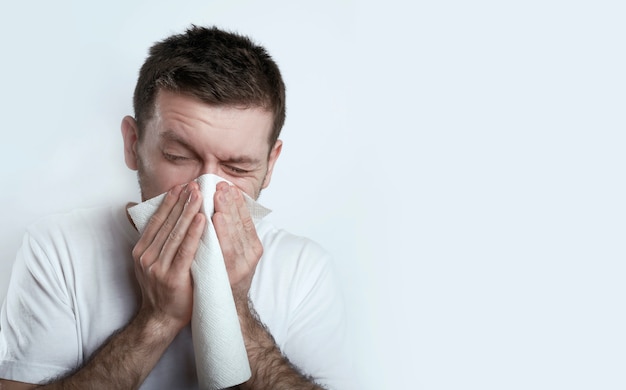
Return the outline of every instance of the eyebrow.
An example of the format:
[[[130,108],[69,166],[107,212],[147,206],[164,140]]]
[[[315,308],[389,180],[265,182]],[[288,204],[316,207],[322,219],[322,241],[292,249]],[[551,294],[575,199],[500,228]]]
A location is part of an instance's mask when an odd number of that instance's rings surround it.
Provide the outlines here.
[[[166,130],[160,134],[161,138],[167,141],[175,142],[195,153],[195,148],[184,138],[178,134],[171,130]],[[240,164],[257,165],[261,163],[261,160],[247,156],[234,156],[223,159],[220,159],[222,162],[234,164]]]
[[[190,143],[188,142],[182,137],[171,130],[167,130],[161,133],[160,132],[160,137],[168,141],[172,141],[180,144],[188,149],[194,150],[193,149]]]

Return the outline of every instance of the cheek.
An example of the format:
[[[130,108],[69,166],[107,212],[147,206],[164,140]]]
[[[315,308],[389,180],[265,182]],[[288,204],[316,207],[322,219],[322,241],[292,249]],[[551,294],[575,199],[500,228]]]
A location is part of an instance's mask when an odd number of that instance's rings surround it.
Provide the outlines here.
[[[152,161],[148,160],[140,164],[139,170],[142,190],[145,196],[150,198],[166,192],[175,186],[188,183],[197,177],[195,170],[174,165],[164,162]]]
[[[243,178],[235,178],[226,176],[222,176],[230,181],[238,188],[252,198],[256,199],[258,192],[258,186],[255,179]]]
[[[167,163],[157,170],[156,180],[160,183],[163,192],[167,191],[175,186],[188,183],[196,179],[198,175],[197,170],[192,167],[176,166]]]

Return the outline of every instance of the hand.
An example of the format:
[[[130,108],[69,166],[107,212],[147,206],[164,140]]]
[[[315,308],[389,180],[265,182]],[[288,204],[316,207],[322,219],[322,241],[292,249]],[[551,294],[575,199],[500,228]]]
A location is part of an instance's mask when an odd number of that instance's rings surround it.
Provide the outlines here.
[[[142,301],[140,312],[178,331],[190,322],[193,302],[193,289],[190,268],[199,245],[206,221],[205,216],[200,212],[202,196],[197,183],[192,182],[187,185],[174,187],[166,195],[163,201],[148,223],[141,237],[135,246],[132,253],[135,263],[135,271],[142,293]]]
[[[243,198],[241,191],[225,182],[219,182],[214,196],[215,212],[212,218],[220,244],[234,297],[238,307],[243,304],[247,307],[249,290],[256,267],[263,253],[263,246],[258,236],[252,219]]]

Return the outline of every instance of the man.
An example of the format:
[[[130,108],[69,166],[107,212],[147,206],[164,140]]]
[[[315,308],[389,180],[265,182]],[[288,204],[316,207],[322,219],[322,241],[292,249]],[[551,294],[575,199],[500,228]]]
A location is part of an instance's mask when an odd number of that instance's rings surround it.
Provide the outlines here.
[[[198,387],[189,325],[192,313],[192,280],[190,268],[208,218],[201,211],[203,195],[194,179],[209,172],[230,181],[218,183],[214,196],[215,213],[212,218],[222,251],[252,372],[251,380],[239,386],[243,389],[299,389],[338,388],[345,372],[342,351],[344,317],[327,254],[311,241],[290,235],[265,221],[254,224],[244,203],[242,192],[255,199],[268,186],[283,143],[278,139],[285,117],[285,91],[279,69],[265,50],[244,37],[224,31],[193,26],[183,34],[172,36],[154,45],[140,72],[134,96],[135,117],[125,117],[121,123],[127,167],[137,171],[143,200],[168,192],[141,236],[122,207],[103,210],[81,210],[41,221],[28,230],[16,261],[0,322],[0,389],[27,389],[40,385],[52,389],[131,389],[192,389]]]

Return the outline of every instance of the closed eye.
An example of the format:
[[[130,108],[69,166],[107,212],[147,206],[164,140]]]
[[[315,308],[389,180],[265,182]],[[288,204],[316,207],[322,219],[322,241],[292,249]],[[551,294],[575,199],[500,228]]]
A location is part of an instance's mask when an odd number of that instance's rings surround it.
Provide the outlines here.
[[[166,160],[173,161],[181,161],[190,160],[190,158],[188,157],[177,155],[175,155],[167,153],[163,153],[163,155]]]
[[[239,174],[245,174],[250,172],[249,170],[245,170],[234,166],[229,165],[225,165],[225,168],[229,170],[234,173]]]

